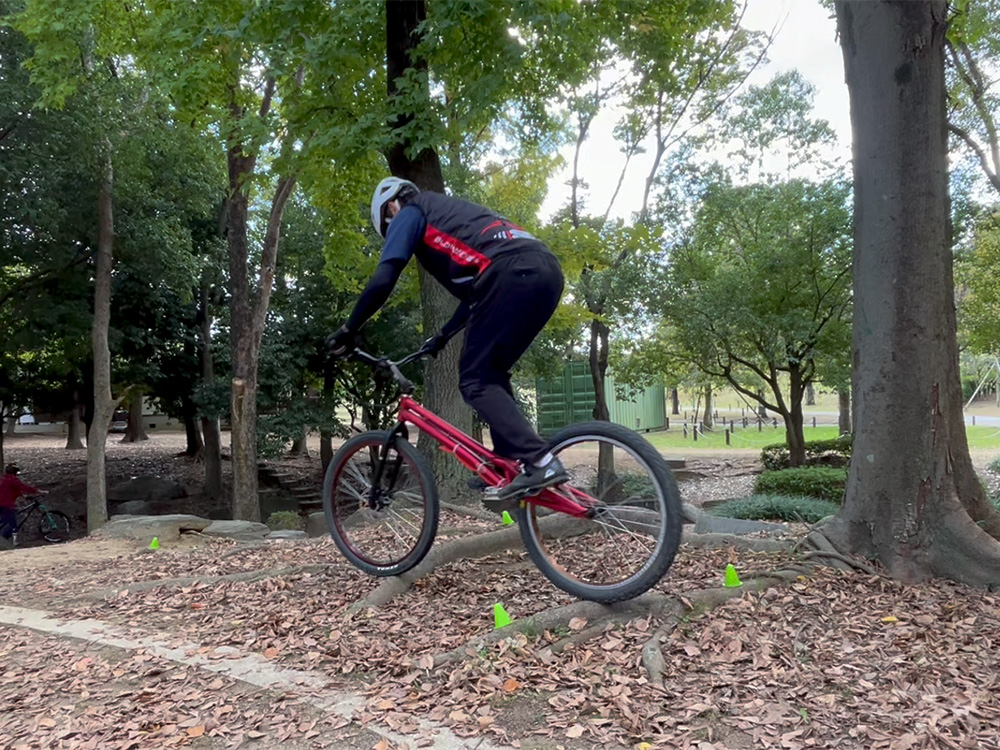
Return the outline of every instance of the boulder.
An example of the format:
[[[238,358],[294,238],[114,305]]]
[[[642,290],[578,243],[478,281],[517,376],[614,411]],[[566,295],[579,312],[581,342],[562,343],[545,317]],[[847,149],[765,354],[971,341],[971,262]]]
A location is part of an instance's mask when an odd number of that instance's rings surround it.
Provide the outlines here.
[[[738,535],[759,533],[776,534],[788,532],[786,524],[780,523],[772,523],[753,520],[735,519],[714,516],[704,513],[697,518],[694,529],[695,533],[713,533]]]
[[[156,515],[156,509],[151,502],[140,500],[131,500],[119,504],[114,508],[115,515],[141,516]]]
[[[305,531],[297,530],[278,530],[270,532],[267,536],[267,539],[304,539],[308,537]]]
[[[215,520],[201,532],[208,536],[224,537],[242,541],[250,541],[262,539],[271,531],[265,524],[240,520]]]
[[[93,535],[114,538],[127,538],[147,541],[154,537],[158,537],[160,541],[178,541],[183,531],[202,531],[212,524],[211,520],[191,515],[178,514],[150,515],[140,516],[114,515],[105,526],[95,532]]]
[[[131,501],[143,501],[149,503],[166,503],[174,499],[186,497],[187,493],[183,486],[171,480],[156,476],[144,475],[129,480],[109,488],[107,496],[109,501],[115,503],[123,503]]]
[[[329,531],[326,524],[325,514],[322,512],[316,512],[308,515],[306,522],[306,535],[311,538],[320,537],[324,537],[329,535]]]

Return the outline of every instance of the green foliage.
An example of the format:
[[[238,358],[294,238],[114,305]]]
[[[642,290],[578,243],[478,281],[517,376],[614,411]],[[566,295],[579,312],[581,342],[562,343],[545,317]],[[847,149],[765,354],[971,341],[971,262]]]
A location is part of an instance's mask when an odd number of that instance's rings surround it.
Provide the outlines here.
[[[755,480],[754,491],[759,494],[776,494],[811,497],[838,503],[842,502],[847,478],[847,468],[811,466],[761,472]]]
[[[981,218],[974,227],[971,245],[956,258],[955,274],[961,293],[957,295],[959,324],[970,351],[993,356],[1000,352],[1000,275],[996,272],[1000,264],[1000,213],[994,213]]]
[[[302,530],[303,526],[303,519],[299,514],[293,511],[276,511],[267,518],[266,524],[270,530]]]
[[[833,439],[805,442],[806,466],[821,465],[840,467],[846,466],[850,460],[853,441],[853,435],[844,435]],[[790,468],[789,451],[786,443],[766,445],[761,452],[762,465],[768,470],[777,470]]]
[[[793,522],[798,521],[809,523],[815,523],[829,516],[838,514],[840,507],[838,503],[807,496],[776,494],[755,494],[744,498],[733,499],[712,507],[706,511],[715,516],[752,520],[776,520]]]
[[[988,469],[992,472],[996,474],[1000,475],[1000,456],[991,461],[988,465]]]

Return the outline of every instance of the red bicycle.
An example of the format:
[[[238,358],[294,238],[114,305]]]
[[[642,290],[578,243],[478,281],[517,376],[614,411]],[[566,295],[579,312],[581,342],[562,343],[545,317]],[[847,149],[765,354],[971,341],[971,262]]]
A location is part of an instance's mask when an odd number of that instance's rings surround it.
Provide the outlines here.
[[[654,586],[670,568],[681,538],[680,499],[675,480],[663,457],[641,436],[616,424],[595,421],[570,426],[552,436],[550,450],[562,460],[571,481],[519,501],[515,513],[522,540],[533,562],[553,584],[577,598],[609,603],[634,598]],[[414,386],[399,369],[425,355],[422,349],[395,362],[357,350],[351,356],[375,368],[387,371],[399,386],[398,422],[391,430],[367,431],[348,439],[331,461],[324,480],[323,503],[328,529],[341,552],[357,567],[376,576],[397,576],[416,566],[432,547],[439,521],[439,504],[433,474],[426,460],[409,441],[409,425],[430,437],[485,483],[489,495],[519,473],[517,462],[501,457],[423,407],[413,397]]]

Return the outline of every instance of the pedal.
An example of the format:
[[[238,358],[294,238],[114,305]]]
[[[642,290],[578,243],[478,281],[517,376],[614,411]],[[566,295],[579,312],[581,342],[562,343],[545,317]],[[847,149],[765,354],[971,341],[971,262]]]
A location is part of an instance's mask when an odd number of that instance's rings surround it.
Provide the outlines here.
[[[501,515],[505,511],[512,511],[517,509],[519,502],[521,498],[517,496],[504,498],[499,498],[499,487],[489,486],[483,492],[482,506],[489,511]]]

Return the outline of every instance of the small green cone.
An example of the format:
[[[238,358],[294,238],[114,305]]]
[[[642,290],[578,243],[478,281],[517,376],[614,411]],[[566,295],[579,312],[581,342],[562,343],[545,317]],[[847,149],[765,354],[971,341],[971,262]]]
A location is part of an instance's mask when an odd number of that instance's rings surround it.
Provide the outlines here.
[[[159,550],[160,546],[158,539],[158,537],[154,537],[149,545],[149,550]]]
[[[514,524],[514,520],[513,520],[508,511],[503,511],[502,516],[502,525],[508,526]]]
[[[733,564],[728,564],[726,568],[724,584],[725,587],[739,587],[743,585]]]
[[[494,611],[495,629],[499,629],[508,625],[513,621],[501,603],[496,603],[494,606]]]

